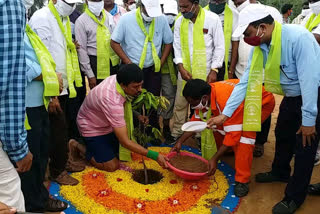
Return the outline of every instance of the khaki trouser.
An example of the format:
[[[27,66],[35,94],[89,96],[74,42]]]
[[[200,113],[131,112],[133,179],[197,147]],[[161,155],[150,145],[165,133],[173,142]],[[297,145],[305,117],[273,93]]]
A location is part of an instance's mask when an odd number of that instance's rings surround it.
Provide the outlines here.
[[[188,113],[189,105],[187,101],[182,95],[182,80],[178,80],[177,83],[177,91],[176,95],[174,108],[173,115],[173,125],[172,136],[175,137],[179,137],[182,135],[183,131],[181,130],[181,126],[186,122],[188,117]]]
[[[3,151],[1,141],[0,143],[0,201],[8,206],[16,208],[18,211],[23,212],[25,211],[25,204],[23,195],[21,189],[21,185],[20,178],[16,170],[13,165],[10,161],[7,154]]]

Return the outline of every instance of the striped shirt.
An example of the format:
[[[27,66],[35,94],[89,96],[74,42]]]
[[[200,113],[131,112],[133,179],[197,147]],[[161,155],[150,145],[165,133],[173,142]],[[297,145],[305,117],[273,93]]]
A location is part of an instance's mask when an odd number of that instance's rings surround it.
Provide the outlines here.
[[[0,0],[0,140],[2,143],[2,148],[8,155],[11,160],[15,162],[19,161],[27,155],[28,151],[28,147],[26,139],[27,134],[24,129],[25,111],[25,98],[26,76],[26,68],[24,42],[25,16],[26,18],[25,9],[22,1],[4,0]]]
[[[78,127],[80,132],[83,137],[91,137],[105,135],[113,132],[113,128],[118,128],[126,126],[124,115],[124,104],[126,100],[117,92],[116,87],[116,75],[112,75],[106,79],[92,90],[90,91],[88,95],[85,99],[80,109],[77,117],[77,121]]]

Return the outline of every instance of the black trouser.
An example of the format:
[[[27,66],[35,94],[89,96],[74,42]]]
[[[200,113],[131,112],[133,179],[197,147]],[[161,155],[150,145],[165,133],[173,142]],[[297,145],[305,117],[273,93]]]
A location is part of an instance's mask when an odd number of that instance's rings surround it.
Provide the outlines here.
[[[90,63],[92,70],[96,78],[97,76],[97,56],[89,55]],[[110,76],[116,74],[117,74],[118,68],[119,70],[119,66],[117,64],[116,66],[112,66],[111,59],[110,62]],[[102,79],[97,79],[97,85],[101,83],[104,80]]]
[[[156,96],[160,96],[161,86],[161,72],[155,72],[154,66],[150,66],[152,67],[144,68],[143,69],[144,79],[143,88],[144,88],[149,92]],[[157,110],[152,110],[152,112],[150,116],[149,117],[149,123],[154,127],[159,128],[159,118],[157,112]]]
[[[49,121],[48,114],[44,106],[39,107],[27,108],[26,111],[28,118],[29,123],[32,129],[27,132],[27,138],[28,146],[30,151],[33,155],[33,160],[31,170],[25,173],[20,174],[21,182],[21,188],[23,192],[25,200],[26,211],[32,212],[35,211],[44,211],[45,206],[49,196],[48,190],[46,188],[43,183],[45,178],[46,169],[48,160],[49,134]]]
[[[67,101],[69,95],[64,95],[58,97],[62,111],[64,112],[55,114],[49,113],[50,124],[50,147],[49,152],[50,162],[49,166],[50,170],[50,176],[55,179],[60,173],[64,171],[68,156],[68,127],[65,113]]]
[[[267,142],[268,138],[269,131],[270,129],[272,116],[271,115],[262,123],[261,128],[261,132],[257,132],[256,138],[256,142],[255,144],[263,145]]]
[[[84,141],[81,136],[79,132],[78,127],[76,121],[78,112],[86,96],[86,88],[85,77],[82,72],[81,74],[82,78],[82,87],[75,87],[77,93],[77,97],[73,98],[68,98],[66,102],[66,107],[65,111],[66,119],[68,126],[68,139],[74,139],[78,141],[79,142],[84,143]]]
[[[316,139],[312,141],[311,146],[302,147],[302,135],[298,135],[296,134],[302,123],[302,111],[301,113],[302,100],[301,96],[297,97],[284,97],[284,98],[281,104],[275,132],[276,138],[276,149],[272,169],[273,174],[280,176],[282,178],[289,178],[291,171],[290,162],[295,151],[294,172],[286,188],[285,195],[286,199],[294,200],[299,207],[304,201],[307,194],[307,189],[310,182],[314,164],[315,157],[319,140],[319,136],[317,135]],[[320,116],[319,112],[316,121],[316,129],[317,133],[320,133]],[[320,106],[320,100],[318,95],[318,110]]]

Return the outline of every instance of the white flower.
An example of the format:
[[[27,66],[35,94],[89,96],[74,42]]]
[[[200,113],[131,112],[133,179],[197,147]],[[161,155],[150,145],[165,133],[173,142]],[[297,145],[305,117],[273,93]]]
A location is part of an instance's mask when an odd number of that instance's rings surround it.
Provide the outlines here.
[[[144,206],[140,203],[138,203],[137,206],[138,209],[140,209]]]
[[[179,203],[178,200],[173,200],[173,204],[176,205]]]

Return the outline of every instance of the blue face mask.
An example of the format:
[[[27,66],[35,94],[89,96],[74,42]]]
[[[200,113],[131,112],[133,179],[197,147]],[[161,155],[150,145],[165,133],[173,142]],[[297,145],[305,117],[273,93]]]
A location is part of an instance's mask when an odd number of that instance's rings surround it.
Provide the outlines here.
[[[182,14],[185,19],[189,19],[193,18],[194,14],[195,11],[192,12],[193,8],[194,8],[194,4],[193,3],[191,10],[189,12],[183,13]]]

